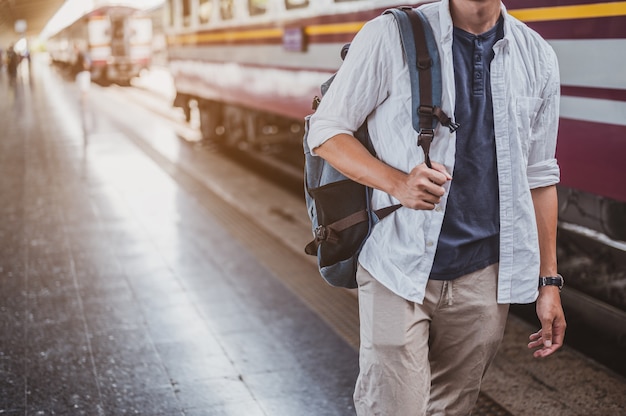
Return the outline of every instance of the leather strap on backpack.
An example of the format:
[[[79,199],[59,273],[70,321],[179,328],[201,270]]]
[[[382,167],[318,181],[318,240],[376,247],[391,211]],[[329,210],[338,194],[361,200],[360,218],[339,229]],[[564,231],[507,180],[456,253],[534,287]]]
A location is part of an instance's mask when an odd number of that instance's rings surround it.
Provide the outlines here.
[[[355,225],[369,220],[369,215],[367,210],[361,210],[328,225],[321,225],[316,228],[314,232],[315,236],[314,240],[307,244],[305,248],[305,253],[311,255],[316,255],[319,245],[325,241],[334,244],[339,243],[339,233]],[[381,220],[395,211],[403,205],[400,204],[396,204],[373,211],[377,218]]]
[[[419,85],[419,105],[416,110],[418,119],[418,126],[413,125],[418,133],[418,139],[417,144],[422,147],[425,155],[425,163],[430,169],[432,167],[429,155],[430,147],[435,135],[435,128],[438,122],[447,127],[453,132],[459,128],[459,124],[452,121],[439,106],[433,105],[433,59],[429,53],[427,37],[425,26],[428,23],[423,15],[419,12],[410,7],[402,7],[401,10],[408,16],[413,30],[414,44],[416,55],[407,53],[408,65],[414,65],[417,69],[417,74]],[[413,78],[415,72],[409,71]],[[412,86],[416,80],[412,79]]]

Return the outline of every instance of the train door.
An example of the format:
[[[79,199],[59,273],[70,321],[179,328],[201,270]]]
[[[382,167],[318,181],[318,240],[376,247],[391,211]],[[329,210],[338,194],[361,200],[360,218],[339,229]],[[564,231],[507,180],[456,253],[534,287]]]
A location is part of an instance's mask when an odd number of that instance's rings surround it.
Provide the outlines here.
[[[87,26],[87,32],[89,51],[91,62],[92,79],[104,79],[106,76],[106,69],[111,52],[109,31],[110,33],[110,25],[109,20],[106,16],[100,15],[90,16]]]
[[[128,54],[128,49],[129,49],[126,25],[126,20],[124,16],[112,16],[110,21],[111,25],[111,53],[114,58],[126,57]]]

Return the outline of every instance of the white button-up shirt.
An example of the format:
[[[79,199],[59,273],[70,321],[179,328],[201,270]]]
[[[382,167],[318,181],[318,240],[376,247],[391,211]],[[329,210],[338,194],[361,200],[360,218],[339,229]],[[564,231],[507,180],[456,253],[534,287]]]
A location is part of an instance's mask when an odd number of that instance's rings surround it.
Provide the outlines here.
[[[500,254],[497,298],[499,303],[531,303],[538,295],[539,253],[537,229],[530,189],[552,185],[559,181],[559,169],[555,156],[559,109],[559,74],[556,56],[550,46],[536,33],[508,14],[502,5],[504,20],[504,37],[493,47],[495,55],[491,64],[491,80],[499,191],[500,211]],[[354,39],[347,58],[311,120],[308,144],[312,150],[339,133],[352,134],[366,120],[377,157],[389,165],[406,172],[425,161],[422,148],[417,146],[417,135],[412,126],[410,81],[408,69],[403,56],[397,24],[392,15],[383,15],[367,23]],[[359,258],[360,264],[391,291],[411,301],[422,303],[433,262],[447,202],[446,195],[434,211],[403,208],[378,223],[365,243]],[[455,107],[455,83],[452,52],[453,26],[449,11],[449,0],[421,7],[430,22],[439,46],[443,83],[442,109],[451,116]],[[456,135],[443,126],[437,130],[430,152],[431,159],[444,165],[454,175]],[[398,202],[392,195],[374,189],[372,201],[375,210]]]

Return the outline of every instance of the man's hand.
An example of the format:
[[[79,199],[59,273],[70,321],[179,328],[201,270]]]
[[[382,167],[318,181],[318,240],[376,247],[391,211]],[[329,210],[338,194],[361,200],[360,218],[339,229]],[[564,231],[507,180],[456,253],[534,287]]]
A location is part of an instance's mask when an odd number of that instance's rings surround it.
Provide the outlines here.
[[[530,335],[529,340],[528,349],[535,349],[533,356],[536,358],[543,358],[550,355],[560,348],[563,344],[566,326],[566,323],[562,307],[558,288],[554,286],[547,286],[539,288],[540,292],[536,304],[537,315],[541,323],[542,327],[539,331]]]
[[[533,354],[536,358],[549,356],[562,346],[564,338],[566,325],[558,287],[554,286],[541,286],[539,290],[539,296],[536,303],[536,311],[542,327],[540,331],[531,335],[528,347],[535,350]],[[556,186],[551,184],[550,186],[537,188],[531,190],[534,207],[538,233],[540,258],[539,276],[555,276],[557,272],[556,240],[558,213],[558,204]]]
[[[352,180],[370,187],[387,193],[398,199],[403,206],[413,209],[433,210],[440,201],[445,192],[444,184],[452,178],[444,166],[438,163],[432,162],[432,170],[423,163],[415,167],[408,174],[390,166],[375,157],[353,136],[346,134],[339,134],[334,136],[315,149],[315,153],[326,160],[336,169]]]
[[[445,189],[443,185],[452,178],[443,165],[432,162],[433,169],[429,168],[424,164],[420,164],[411,171],[393,193],[403,206],[414,209],[431,210],[440,202],[441,198],[445,193]]]

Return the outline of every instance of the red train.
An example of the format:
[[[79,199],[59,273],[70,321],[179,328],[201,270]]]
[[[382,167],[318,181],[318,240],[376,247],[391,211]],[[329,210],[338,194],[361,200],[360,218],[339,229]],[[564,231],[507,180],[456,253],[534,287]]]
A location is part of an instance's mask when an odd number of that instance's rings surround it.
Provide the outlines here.
[[[319,93],[319,87],[341,64],[339,53],[342,45],[350,41],[363,24],[387,8],[407,3],[388,0],[251,0],[244,2],[229,0],[167,0],[164,9],[170,66],[177,92],[176,104],[188,111],[197,104],[204,138],[217,141],[226,140],[233,145],[254,145],[278,142],[300,145],[302,118],[311,111],[311,99]],[[560,61],[562,88],[561,119],[557,156],[562,170],[562,180],[559,188],[561,223],[600,233],[614,240],[626,241],[626,167],[622,160],[626,150],[626,1],[603,2],[578,0],[505,0],[509,11],[545,37],[555,49]]]

